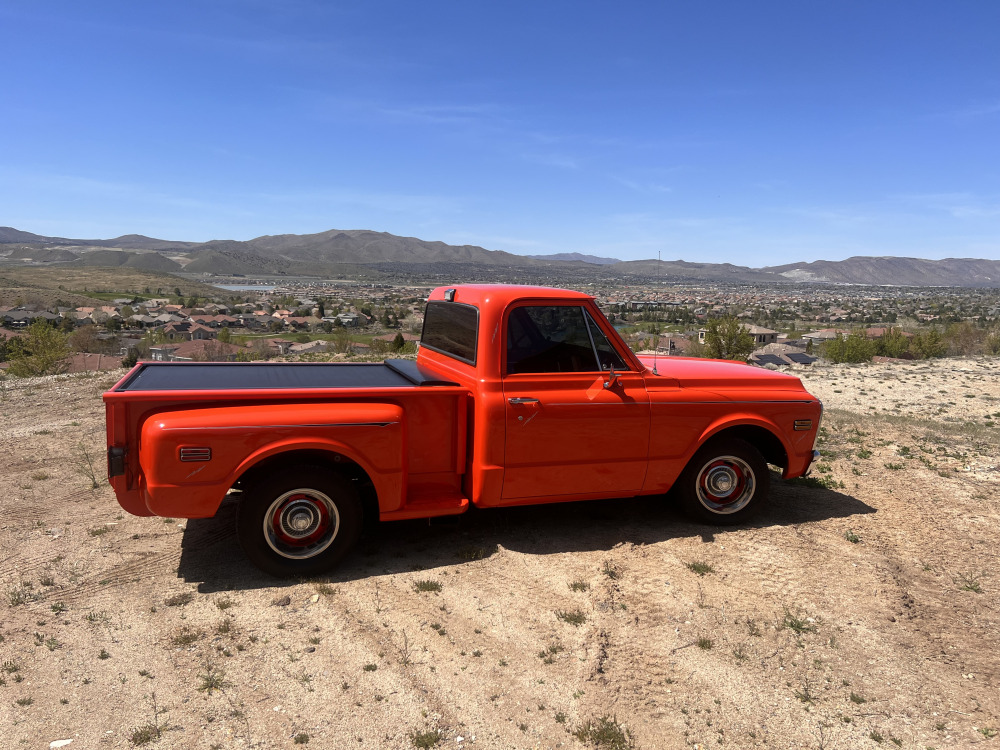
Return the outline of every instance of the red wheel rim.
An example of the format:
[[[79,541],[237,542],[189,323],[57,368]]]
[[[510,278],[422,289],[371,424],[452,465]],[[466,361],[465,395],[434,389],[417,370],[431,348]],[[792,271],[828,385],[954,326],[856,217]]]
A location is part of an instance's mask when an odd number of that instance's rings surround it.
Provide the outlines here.
[[[316,490],[303,488],[284,493],[273,502],[264,517],[264,532],[268,545],[281,556],[294,559],[304,559],[316,556],[328,548],[339,530],[339,514],[333,501],[325,494]]]
[[[706,463],[699,472],[696,481],[696,489],[699,501],[705,508],[714,513],[723,514],[735,513],[745,507],[753,497],[756,485],[754,471],[745,460],[735,456],[720,456]]]

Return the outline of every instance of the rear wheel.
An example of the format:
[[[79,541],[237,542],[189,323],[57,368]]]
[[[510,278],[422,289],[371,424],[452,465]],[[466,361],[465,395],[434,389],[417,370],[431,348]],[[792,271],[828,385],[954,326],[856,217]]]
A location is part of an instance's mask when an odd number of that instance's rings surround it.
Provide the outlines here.
[[[238,509],[237,526],[241,545],[250,560],[261,570],[279,577],[316,575],[331,570],[350,550],[359,538],[362,526],[362,506],[349,480],[314,465],[284,469],[248,488]]]
[[[691,460],[678,481],[679,495],[685,510],[697,520],[714,524],[726,525],[739,523],[756,514],[768,500],[770,477],[766,463],[758,450],[744,440],[731,438],[713,441],[702,447]]]

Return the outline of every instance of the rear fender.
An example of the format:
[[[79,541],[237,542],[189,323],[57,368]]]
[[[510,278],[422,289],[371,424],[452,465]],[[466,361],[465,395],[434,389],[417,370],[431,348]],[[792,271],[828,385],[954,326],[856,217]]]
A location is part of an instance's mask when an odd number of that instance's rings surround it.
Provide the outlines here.
[[[155,515],[195,518],[213,516],[227,491],[245,472],[266,459],[288,451],[317,450],[339,454],[359,465],[369,475],[377,492],[382,511],[397,509],[401,505],[405,486],[405,422],[402,407],[391,403],[335,403],[331,404],[278,404],[182,410],[154,414],[142,424],[139,457],[143,477],[142,496],[147,509]]]
[[[341,440],[314,439],[310,440],[299,439],[278,441],[265,446],[247,458],[230,476],[230,486],[257,466],[272,458],[287,454],[290,460],[294,460],[293,453],[304,451],[321,451],[328,454],[331,461],[335,461],[342,457],[360,467],[371,480],[377,495],[381,512],[396,510],[402,506],[406,476],[401,440],[395,440],[395,436],[381,435],[388,438],[396,447],[388,444],[384,453],[375,457],[379,463],[373,463],[373,458],[359,451]],[[385,460],[393,457],[398,459],[395,463]]]

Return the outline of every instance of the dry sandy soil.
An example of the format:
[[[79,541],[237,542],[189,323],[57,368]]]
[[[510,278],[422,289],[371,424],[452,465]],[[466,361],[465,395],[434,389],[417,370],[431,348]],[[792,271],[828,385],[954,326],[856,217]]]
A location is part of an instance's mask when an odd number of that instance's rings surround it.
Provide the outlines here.
[[[215,520],[189,521],[123,516],[106,482],[91,490],[85,450],[103,475],[103,410],[99,394],[115,380],[106,373],[0,383],[0,748],[48,748],[53,741],[73,740],[69,748],[284,748],[299,744],[328,748],[463,747],[942,748],[1000,745],[1000,584],[997,537],[1000,514],[1000,389],[995,360],[952,360],[898,365],[835,366],[798,372],[828,407],[820,446],[827,454],[810,484],[776,482],[771,507],[752,525],[715,531],[686,521],[663,497],[473,513],[452,524],[400,523],[373,531],[342,569],[324,580],[277,582],[251,569],[237,545],[231,504]]]

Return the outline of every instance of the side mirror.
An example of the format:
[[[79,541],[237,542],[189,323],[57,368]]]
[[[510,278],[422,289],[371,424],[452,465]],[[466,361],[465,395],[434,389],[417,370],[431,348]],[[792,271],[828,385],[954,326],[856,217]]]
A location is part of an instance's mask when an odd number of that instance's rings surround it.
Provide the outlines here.
[[[615,372],[613,363],[609,372],[607,378],[604,383],[604,388],[609,389],[614,388],[618,384],[619,380],[619,376]]]

